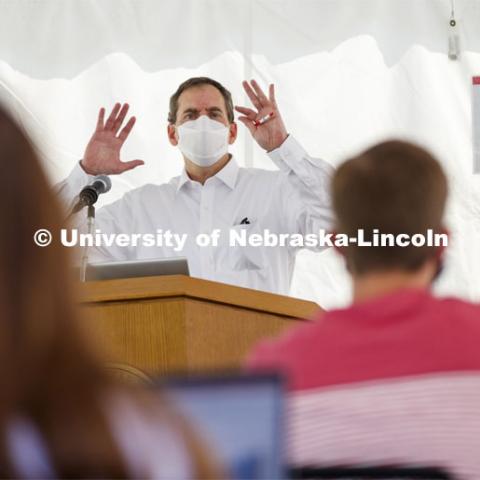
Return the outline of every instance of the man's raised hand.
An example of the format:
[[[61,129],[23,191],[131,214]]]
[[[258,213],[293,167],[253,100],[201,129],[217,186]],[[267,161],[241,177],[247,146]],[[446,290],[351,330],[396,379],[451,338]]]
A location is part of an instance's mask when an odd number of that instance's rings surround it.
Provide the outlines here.
[[[106,122],[104,122],[105,113],[105,109],[101,108],[99,112],[96,128],[86,148],[81,164],[86,173],[93,175],[108,174],[119,174],[144,164],[143,160],[134,160],[123,163],[120,159],[120,151],[124,143],[128,137],[136,121],[136,117],[131,117],[123,128],[121,128],[129,109],[129,104],[124,104],[116,103],[111,112]]]
[[[267,151],[271,151],[277,148],[284,142],[288,135],[276,103],[274,85],[269,85],[269,96],[267,97],[256,81],[252,80],[251,82],[244,81],[243,86],[256,111],[250,108],[237,106],[234,108],[243,115],[237,119],[245,124],[254,138],[261,147]],[[261,123],[263,118],[264,123]]]

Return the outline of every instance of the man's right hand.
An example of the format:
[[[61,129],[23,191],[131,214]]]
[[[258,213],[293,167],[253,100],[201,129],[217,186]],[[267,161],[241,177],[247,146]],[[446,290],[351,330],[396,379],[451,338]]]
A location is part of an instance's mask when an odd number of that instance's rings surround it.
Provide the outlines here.
[[[125,119],[129,108],[128,104],[121,105],[120,103],[116,103],[105,124],[104,121],[105,109],[101,108],[99,114],[96,129],[87,146],[83,158],[80,163],[85,172],[92,175],[108,174],[119,174],[144,164],[143,160],[134,160],[123,163],[120,159],[120,150],[130,133],[136,121],[136,117],[131,117],[121,131],[118,133]]]

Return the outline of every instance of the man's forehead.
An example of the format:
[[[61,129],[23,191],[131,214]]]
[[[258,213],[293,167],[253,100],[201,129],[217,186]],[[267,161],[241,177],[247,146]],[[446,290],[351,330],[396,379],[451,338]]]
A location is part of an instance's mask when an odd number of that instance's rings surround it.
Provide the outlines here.
[[[201,109],[216,107],[225,110],[225,101],[220,91],[212,85],[202,85],[191,87],[180,94],[178,101],[179,110],[185,110],[191,108],[200,110]]]

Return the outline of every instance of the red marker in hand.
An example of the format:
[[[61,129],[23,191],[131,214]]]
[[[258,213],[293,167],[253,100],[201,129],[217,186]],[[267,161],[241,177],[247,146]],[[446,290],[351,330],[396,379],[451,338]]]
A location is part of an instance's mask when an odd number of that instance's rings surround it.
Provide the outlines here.
[[[265,123],[271,118],[273,117],[274,113],[275,112],[270,112],[270,113],[264,116],[260,119],[253,122],[255,126],[259,126],[264,124]]]

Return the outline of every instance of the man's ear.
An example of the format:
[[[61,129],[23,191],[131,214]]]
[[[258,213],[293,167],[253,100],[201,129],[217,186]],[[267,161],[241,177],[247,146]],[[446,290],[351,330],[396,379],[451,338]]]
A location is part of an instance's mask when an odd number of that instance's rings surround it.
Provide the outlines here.
[[[229,137],[228,142],[229,144],[233,144],[235,141],[237,137],[238,129],[237,125],[235,122],[231,122],[229,126]]]
[[[351,276],[353,273],[350,263],[350,262],[346,254],[346,247],[341,245],[337,243],[336,239],[337,239],[338,232],[334,231],[330,232],[332,235],[333,249],[342,256],[346,270]]]
[[[442,244],[435,248],[434,254],[433,258],[436,263],[436,271],[435,271],[432,279],[432,283],[438,280],[444,269],[444,253],[447,245],[444,245]],[[447,244],[450,240],[450,231],[444,227],[440,227],[440,234],[447,236]]]
[[[169,141],[173,146],[177,146],[178,145],[178,141],[176,128],[174,124],[169,124],[167,127],[167,133]]]
[[[436,247],[435,252],[435,256],[438,260],[442,260],[446,248],[450,242],[451,237],[451,233],[450,232],[446,227],[442,226],[439,233],[442,235],[446,235],[447,237],[447,245],[442,244]]]
[[[333,246],[334,250],[338,253],[343,257],[345,258],[345,254],[344,247],[341,246],[337,244],[336,239],[338,232],[334,231],[330,232],[332,234],[332,238]]]

